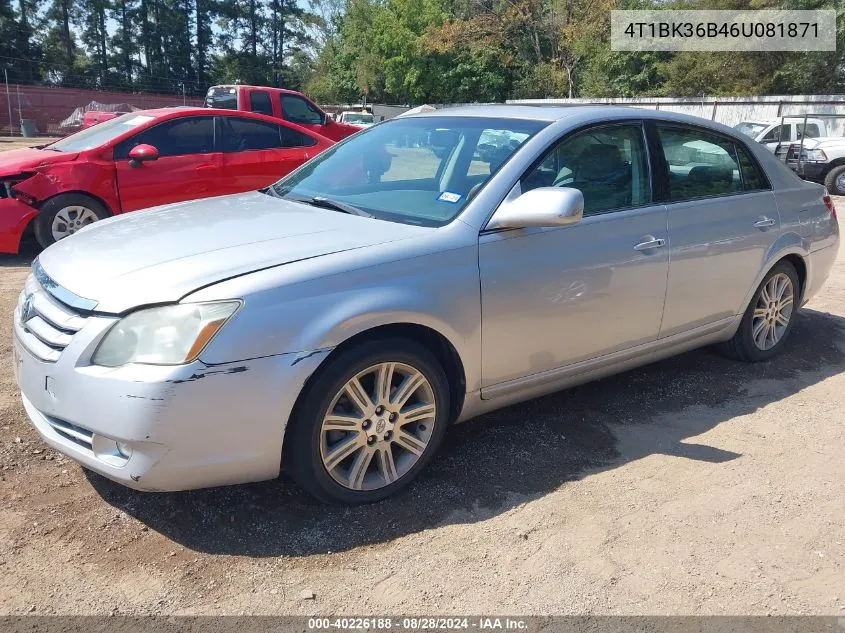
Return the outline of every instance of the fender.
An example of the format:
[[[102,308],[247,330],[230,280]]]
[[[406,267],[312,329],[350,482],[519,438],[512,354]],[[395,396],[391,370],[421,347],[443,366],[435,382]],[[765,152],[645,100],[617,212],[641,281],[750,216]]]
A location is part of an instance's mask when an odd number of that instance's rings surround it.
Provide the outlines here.
[[[90,196],[98,200],[113,214],[119,213],[121,209],[117,195],[113,164],[106,161],[91,160],[84,162],[76,162],[60,163],[38,171],[30,178],[15,185],[14,189],[34,198],[37,207],[50,198],[63,193],[79,193]]]
[[[275,270],[260,272],[216,284],[191,295],[190,301],[205,301],[236,297],[244,298],[246,308],[235,314],[201,355],[203,362],[214,364],[281,353],[305,353],[333,348],[354,336],[380,326],[406,324],[425,326],[442,335],[455,349],[463,365],[468,390],[480,388],[481,320],[480,289],[475,247],[468,247],[319,278],[280,287],[270,286],[286,271]],[[291,271],[298,266],[303,267],[316,262],[302,262],[284,267]],[[265,290],[255,291],[260,278],[267,278]],[[442,283],[448,275],[449,284]],[[268,333],[257,337],[256,332]]]

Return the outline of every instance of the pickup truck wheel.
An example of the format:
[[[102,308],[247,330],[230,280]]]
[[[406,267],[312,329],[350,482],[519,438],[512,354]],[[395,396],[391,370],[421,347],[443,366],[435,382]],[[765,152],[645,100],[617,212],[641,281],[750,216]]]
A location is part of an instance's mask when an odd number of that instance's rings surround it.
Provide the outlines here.
[[[110,217],[109,211],[99,202],[89,196],[82,194],[69,193],[58,195],[46,201],[41,207],[40,212],[34,223],[34,230],[37,241],[42,248],[46,248],[57,241],[74,233],[85,226],[98,220]]]
[[[845,165],[841,165],[833,168],[829,171],[825,178],[824,183],[829,193],[836,195],[845,195]]]

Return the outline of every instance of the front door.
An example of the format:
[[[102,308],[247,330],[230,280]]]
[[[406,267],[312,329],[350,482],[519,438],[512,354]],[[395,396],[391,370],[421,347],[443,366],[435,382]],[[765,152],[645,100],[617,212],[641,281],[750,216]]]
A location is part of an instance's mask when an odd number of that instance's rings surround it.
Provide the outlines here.
[[[172,119],[141,131],[115,146],[114,156],[120,202],[124,212],[170,203],[218,195],[226,192],[221,189],[223,156],[215,146],[214,121],[212,116],[197,116]],[[159,153],[158,159],[131,166],[128,156],[129,151],[140,143],[155,146]]]
[[[658,126],[657,131],[668,169],[668,223],[671,242],[669,278],[660,338],[729,318],[744,311],[746,299],[780,231],[780,219],[771,186],[749,152],[733,139],[702,130],[667,126]]]
[[[581,189],[585,200],[584,220],[569,227],[512,229],[481,234],[479,253],[482,301],[482,358],[483,388],[521,378],[654,341],[658,337],[665,293],[669,251],[665,206],[652,202],[651,181],[643,129],[639,122],[593,128],[565,137],[520,182],[521,191],[542,186],[563,186]]]

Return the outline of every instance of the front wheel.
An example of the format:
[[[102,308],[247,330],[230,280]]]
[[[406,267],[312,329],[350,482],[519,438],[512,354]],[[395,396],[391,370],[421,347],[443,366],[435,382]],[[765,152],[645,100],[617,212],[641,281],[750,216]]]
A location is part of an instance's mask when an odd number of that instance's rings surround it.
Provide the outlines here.
[[[746,311],[736,333],[732,339],[721,346],[721,351],[730,357],[748,362],[753,362],[765,360],[777,354],[782,348],[792,328],[797,310],[800,291],[798,276],[793,265],[787,261],[781,261],[769,271],[759,286]]]
[[[845,165],[841,165],[831,169],[825,177],[824,182],[826,188],[830,194],[837,195],[845,195]]]
[[[354,504],[373,502],[394,494],[411,482],[430,460],[442,440],[448,420],[449,402],[448,381],[436,358],[423,347],[411,341],[392,339],[372,341],[349,349],[330,359],[329,364],[306,389],[292,421],[285,444],[286,464],[293,476],[301,486],[322,500],[335,503]]]
[[[42,248],[46,248],[52,244],[74,233],[84,227],[100,219],[104,219],[110,216],[108,210],[99,202],[93,198],[84,194],[69,193],[56,196],[46,201],[41,207],[39,215],[35,220],[34,230],[36,238]]]

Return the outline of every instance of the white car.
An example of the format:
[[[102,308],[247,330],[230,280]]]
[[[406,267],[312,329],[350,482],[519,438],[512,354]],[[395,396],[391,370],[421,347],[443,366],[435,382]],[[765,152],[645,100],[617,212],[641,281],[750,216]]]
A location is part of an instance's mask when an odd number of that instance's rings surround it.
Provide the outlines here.
[[[362,128],[366,128],[375,124],[374,114],[366,112],[346,112],[340,113],[339,122]]]

